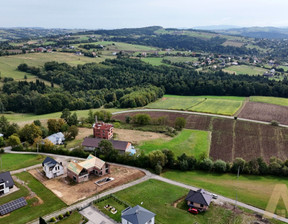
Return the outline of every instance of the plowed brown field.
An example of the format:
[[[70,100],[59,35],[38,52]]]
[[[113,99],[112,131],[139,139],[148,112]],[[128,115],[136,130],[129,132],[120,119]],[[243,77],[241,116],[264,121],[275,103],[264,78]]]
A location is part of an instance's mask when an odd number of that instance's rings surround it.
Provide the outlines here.
[[[246,160],[250,160],[253,158],[263,157],[268,162],[271,156],[276,156],[283,160],[288,158],[288,128],[277,127],[270,125],[259,124],[250,122],[229,119],[219,118],[201,115],[193,115],[181,113],[165,112],[147,112],[152,117],[168,116],[169,125],[173,125],[176,117],[182,117],[186,118],[186,128],[211,131],[212,135],[210,152],[210,156],[215,160],[220,159],[227,161],[232,161],[237,157],[241,157]],[[126,113],[113,116],[113,118],[124,121],[127,115],[132,116],[137,113]]]
[[[288,118],[287,120],[288,114],[288,107],[270,104],[255,102],[247,102],[243,109],[239,115],[238,117],[243,118],[255,120],[270,122],[274,120],[278,121],[279,123],[288,125]]]

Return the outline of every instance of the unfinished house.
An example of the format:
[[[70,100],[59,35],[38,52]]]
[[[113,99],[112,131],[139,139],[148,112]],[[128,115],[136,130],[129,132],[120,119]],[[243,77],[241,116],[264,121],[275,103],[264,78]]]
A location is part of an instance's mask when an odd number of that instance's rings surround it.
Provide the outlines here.
[[[102,160],[90,154],[86,160],[82,162],[77,163],[72,161],[68,164],[67,171],[67,176],[72,179],[76,182],[78,183],[83,182],[88,180],[90,175],[92,174],[98,176],[102,176],[110,173],[110,165],[105,162]]]

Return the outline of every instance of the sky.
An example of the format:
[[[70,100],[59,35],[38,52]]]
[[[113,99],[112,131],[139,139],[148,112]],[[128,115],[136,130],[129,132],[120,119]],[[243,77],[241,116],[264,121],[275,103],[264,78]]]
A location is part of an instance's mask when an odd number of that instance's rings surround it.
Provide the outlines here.
[[[288,0],[196,0],[124,0],[39,0],[2,0],[0,6],[0,27],[32,27],[55,28],[72,28],[95,29],[106,29],[143,27],[156,25],[168,28],[191,28],[199,26],[220,25],[231,25],[243,27],[260,26],[269,26],[288,27]]]

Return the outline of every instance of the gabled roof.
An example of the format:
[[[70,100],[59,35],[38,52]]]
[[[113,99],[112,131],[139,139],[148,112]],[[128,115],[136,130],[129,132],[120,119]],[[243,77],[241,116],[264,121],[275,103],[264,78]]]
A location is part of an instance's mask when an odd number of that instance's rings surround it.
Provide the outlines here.
[[[0,183],[5,182],[5,186],[10,188],[14,186],[14,182],[9,171],[1,173],[0,174]]]
[[[87,169],[95,167],[99,169],[103,169],[102,168],[105,164],[106,163],[102,160],[90,154],[85,161],[78,163],[76,163],[72,161],[69,163],[67,169],[68,169],[78,175],[83,169]]]
[[[155,216],[155,214],[144,208],[138,205],[132,208],[129,208],[123,211],[122,210],[122,215],[121,217],[131,223],[136,224],[144,224],[150,220]]]
[[[83,167],[79,165],[79,164],[72,161],[68,164],[67,170],[68,169],[78,175],[79,173],[80,175],[80,173],[83,169]]]
[[[44,164],[49,163],[50,165],[54,165],[55,166],[58,162],[54,160],[54,159],[50,157],[46,157],[44,161],[42,162],[42,166],[44,166]]]
[[[203,189],[200,189],[196,191],[190,190],[186,198],[186,200],[194,203],[202,204],[208,206],[209,206],[210,203],[212,199],[212,195],[206,193]]]
[[[99,147],[99,143],[104,139],[96,138],[85,138],[82,144],[82,146],[87,147],[92,147],[97,148]],[[128,145],[132,143],[126,141],[112,140],[107,140],[111,142],[114,149],[122,151],[125,151]]]

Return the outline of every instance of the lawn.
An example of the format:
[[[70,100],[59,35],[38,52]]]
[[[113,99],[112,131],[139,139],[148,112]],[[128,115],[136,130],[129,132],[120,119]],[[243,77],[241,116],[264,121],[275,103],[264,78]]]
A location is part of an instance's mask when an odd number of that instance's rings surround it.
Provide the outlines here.
[[[0,57],[0,67],[1,77],[11,77],[17,80],[24,80],[24,75],[26,75],[29,81],[33,80],[37,77],[27,73],[21,72],[17,70],[18,65],[22,63],[26,63],[30,66],[37,66],[35,67],[43,66],[47,62],[52,61],[56,61],[60,63],[67,63],[71,65],[85,64],[86,63],[97,62],[97,63],[105,60],[105,57],[97,58],[93,58],[81,56],[78,56],[72,53],[65,53],[56,52],[52,53],[36,53],[22,54],[10,56],[6,56]]]
[[[23,168],[42,163],[45,157],[42,155],[23,154],[10,154],[4,153],[6,154],[0,154],[0,156],[2,160],[2,167],[0,168],[0,172],[7,171],[17,170]]]
[[[82,216],[83,217],[79,212],[75,211],[70,215],[70,216],[56,223],[59,224],[78,224],[83,220]]]
[[[257,75],[261,75],[268,70],[260,67],[244,65],[236,65],[238,66],[233,66],[223,69],[223,71],[231,73],[235,73],[234,72],[239,75],[240,74]]]
[[[204,153],[208,156],[209,155],[210,143],[210,136],[209,132],[204,131],[192,130],[187,130],[189,129],[181,131],[176,137],[175,136],[172,140],[168,141],[161,139],[157,139],[149,141],[145,141],[140,144],[139,147],[142,150],[146,153],[157,150],[168,149],[174,152],[175,156],[179,156],[183,154],[184,153],[189,156],[194,155],[198,159],[200,155]]]
[[[23,172],[16,175],[21,180],[25,181],[30,189],[44,202],[40,203],[39,199],[35,198],[27,199],[28,205],[12,212],[10,215],[2,218],[0,218],[0,223],[6,223],[21,224],[26,223],[32,220],[37,219],[41,216],[51,213],[62,208],[66,206],[61,200],[43,185],[39,182],[31,175],[27,172]],[[2,201],[1,197],[0,201]]]
[[[224,96],[184,96],[168,95],[164,95],[164,97],[157,101],[149,104],[145,107],[149,108],[183,110],[208,113],[216,114],[231,115],[235,114],[240,108],[242,104],[245,99],[244,97]]]
[[[242,224],[246,223],[248,216],[241,214],[237,214],[233,215],[232,211],[223,208],[218,206],[210,205],[208,211],[197,215],[193,215],[187,212],[187,207],[185,202],[180,202],[177,207],[174,207],[173,204],[176,200],[186,196],[189,190],[183,188],[159,181],[151,179],[147,181],[116,193],[117,198],[133,206],[140,205],[145,208],[156,214],[155,218],[155,222],[160,224],[179,223],[187,224],[196,223],[206,224],[215,223],[215,224],[222,223],[233,223]]]
[[[161,175],[167,178],[190,185],[205,189],[214,193],[222,195],[230,198],[235,199],[237,190],[238,200],[240,201],[254,206],[265,210],[273,190],[276,184],[286,184],[288,187],[288,182],[287,178],[265,176],[240,175],[238,181],[236,175],[228,174],[219,174],[207,173],[200,171],[189,171],[185,172],[177,171],[167,171]],[[282,199],[278,205],[277,210],[285,209]]]
[[[141,58],[141,60],[147,63],[155,66],[164,65],[164,63],[162,63],[163,58],[153,57],[149,57],[145,58]]]
[[[256,96],[252,96],[248,99],[250,99],[250,101],[255,102],[259,102],[273,104],[283,106],[288,106],[288,98],[272,97]]]
[[[128,207],[123,204],[121,204],[118,202],[112,197],[111,197],[96,203],[95,206],[102,212],[114,220],[118,222],[121,222],[121,212]],[[110,205],[114,207],[117,211],[117,213],[115,214],[112,213],[108,210],[103,207],[107,205]]]
[[[0,115],[4,115],[10,122],[22,122],[38,120],[53,119],[57,119],[61,117],[62,112],[57,112],[53,113],[40,115],[31,114],[27,113],[23,114],[19,113],[7,114],[0,114]],[[78,110],[74,111],[71,111],[71,113],[77,112],[76,113],[78,117],[79,118],[84,117],[88,117],[88,114],[89,110]],[[117,109],[113,108],[111,109],[105,109],[103,110],[110,111],[111,113],[115,112],[128,110],[130,110],[126,108],[124,109]],[[93,112],[95,112],[103,109],[92,109]]]

